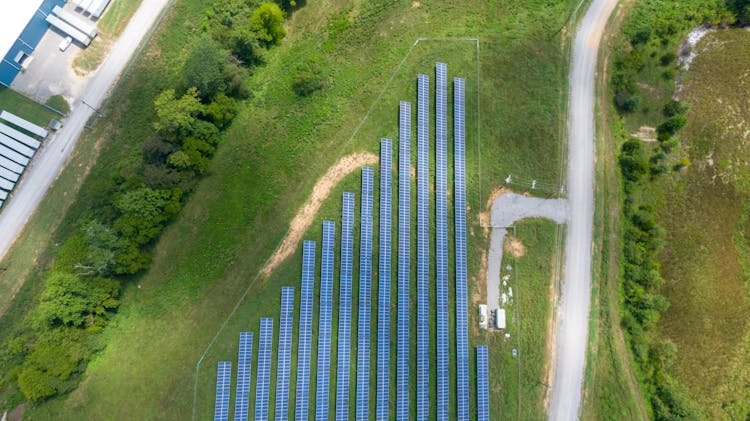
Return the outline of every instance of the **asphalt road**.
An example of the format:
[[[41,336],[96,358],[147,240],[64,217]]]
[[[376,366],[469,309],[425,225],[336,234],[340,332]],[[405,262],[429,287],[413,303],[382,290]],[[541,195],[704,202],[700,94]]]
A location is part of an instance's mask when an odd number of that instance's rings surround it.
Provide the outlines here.
[[[13,195],[0,212],[0,260],[4,257],[45,195],[48,189],[62,170],[83,130],[86,123],[110,92],[143,39],[148,33],[167,4],[169,0],[149,0],[143,1],[118,39],[113,45],[108,56],[74,103],[72,112],[64,121],[64,127],[51,138],[47,140],[37,153],[21,182],[14,191]]]
[[[549,420],[576,420],[579,413],[586,354],[591,292],[591,260],[594,195],[594,119],[595,79],[598,49],[604,28],[618,0],[593,0],[581,22],[577,32],[573,49],[570,83],[568,170],[568,188],[569,220],[566,239],[564,272],[560,304],[557,310],[556,356],[549,410]]]

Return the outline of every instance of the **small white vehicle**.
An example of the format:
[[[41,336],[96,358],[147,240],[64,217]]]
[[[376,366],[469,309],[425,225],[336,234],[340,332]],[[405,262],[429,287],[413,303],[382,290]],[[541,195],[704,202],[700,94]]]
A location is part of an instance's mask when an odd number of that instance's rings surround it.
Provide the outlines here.
[[[71,45],[72,41],[72,37],[68,36],[60,42],[59,46],[59,50],[62,52],[66,51],[67,48]]]

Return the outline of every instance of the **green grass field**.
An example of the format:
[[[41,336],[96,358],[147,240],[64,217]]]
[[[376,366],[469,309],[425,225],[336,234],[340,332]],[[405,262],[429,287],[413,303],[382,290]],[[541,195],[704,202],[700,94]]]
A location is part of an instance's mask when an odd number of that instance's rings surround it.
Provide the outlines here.
[[[0,109],[9,111],[36,124],[46,127],[52,118],[59,118],[59,115],[37,103],[6,87],[0,86]]]
[[[677,345],[678,355],[671,372],[701,409],[702,415],[708,419],[743,419],[750,414],[750,394],[746,386],[750,380],[747,363],[750,352],[750,298],[747,281],[750,277],[747,254],[741,254],[750,245],[746,222],[750,210],[747,206],[750,192],[750,172],[747,160],[750,149],[746,129],[750,105],[746,94],[750,86],[746,79],[733,76],[745,71],[750,64],[750,33],[739,28],[707,34],[697,47],[698,54],[689,71],[689,83],[684,90],[681,99],[693,105],[688,115],[689,122],[681,136],[692,165],[684,172],[662,181],[660,188],[663,199],[659,212],[660,220],[667,232],[665,249],[661,257],[662,272],[666,282],[664,292],[671,304],[659,326],[660,334],[671,339]]]
[[[257,69],[251,80],[253,96],[242,109],[189,203],[159,241],[151,270],[126,286],[119,312],[105,332],[106,349],[90,363],[81,386],[71,394],[34,407],[27,412],[30,419],[190,419],[192,412],[195,366],[206,347],[286,231],[288,223],[309,194],[314,181],[343,153],[365,150],[376,151],[379,137],[396,135],[396,100],[413,98],[417,71],[432,73],[434,60],[448,62],[450,74],[467,77],[467,173],[469,214],[469,294],[474,294],[487,241],[477,221],[488,192],[510,173],[555,185],[559,184],[568,56],[560,31],[577,2],[558,3],[501,1],[483,5],[396,3],[309,4],[290,17],[287,41],[269,55],[267,65]],[[149,136],[153,96],[176,80],[184,46],[195,33],[206,2],[177,1],[145,53],[121,84],[90,138],[102,140],[97,160],[53,238],[62,238],[76,226],[77,218],[99,195],[107,179],[132,174],[141,141]],[[265,282],[255,284],[210,351],[199,374],[199,416],[203,416],[212,402],[213,370],[216,359],[234,359],[239,330],[257,330],[259,316],[277,317],[280,286],[299,286],[300,254],[296,254]],[[522,361],[521,412],[541,419],[540,399],[538,338],[522,332],[538,333],[540,319],[524,324],[524,301],[521,297],[521,339]],[[322,55],[331,68],[329,88],[303,101],[292,94],[290,69],[313,53]],[[326,202],[305,238],[320,238],[320,219],[339,218],[340,192],[347,188],[358,192],[358,173],[345,179]],[[417,38],[479,38],[479,85],[475,44],[463,41],[425,41],[417,44],[377,104],[378,97]],[[35,278],[30,277],[13,304],[13,318],[23,317],[23,303],[35,300]],[[70,165],[51,194],[74,191],[78,182]],[[519,404],[493,402],[493,414],[502,418],[515,419]],[[529,229],[529,245],[550,235],[549,225]],[[512,385],[494,371],[490,386],[512,391]],[[29,232],[49,221],[49,208],[39,212]],[[550,279],[546,272],[528,267],[541,288]],[[501,361],[508,347],[491,347],[491,361]],[[549,261],[548,249],[541,243],[539,257],[528,262]],[[24,244],[19,244],[8,259],[18,259]],[[358,125],[374,102],[376,106],[357,132]],[[84,167],[98,155],[79,157]],[[547,310],[533,306],[528,314],[545,314]],[[486,338],[472,336],[470,344],[484,343]],[[477,119],[481,128],[481,143],[477,137]],[[473,385],[473,348],[470,363]],[[53,255],[53,245],[44,248]]]

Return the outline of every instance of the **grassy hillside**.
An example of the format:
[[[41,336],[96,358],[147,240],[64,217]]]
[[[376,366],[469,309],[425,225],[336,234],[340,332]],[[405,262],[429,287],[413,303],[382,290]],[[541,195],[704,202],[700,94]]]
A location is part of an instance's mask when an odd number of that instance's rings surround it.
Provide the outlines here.
[[[83,383],[71,394],[29,409],[29,419],[190,419],[192,412],[194,371],[203,351],[285,233],[290,220],[307,197],[316,179],[344,152],[377,150],[379,136],[396,134],[396,99],[413,98],[416,71],[431,73],[435,59],[448,62],[450,74],[467,77],[467,179],[468,183],[470,295],[479,276],[480,256],[488,245],[476,217],[489,191],[510,174],[555,185],[559,184],[567,51],[561,29],[577,2],[531,2],[499,1],[481,5],[405,2],[310,3],[294,13],[288,23],[288,36],[251,78],[253,97],[247,101],[187,206],[158,242],[151,270],[126,286],[119,312],[105,332],[106,349],[89,365]],[[64,238],[90,203],[99,199],[105,180],[131,175],[140,152],[140,143],[149,136],[155,94],[174,83],[189,40],[198,32],[198,23],[208,2],[176,1],[150,46],[120,87],[88,141],[102,140],[99,157],[54,237]],[[211,358],[232,358],[238,329],[256,329],[259,316],[277,316],[280,286],[299,285],[299,258],[296,254],[267,281],[252,285],[238,319],[231,320]],[[329,87],[305,100],[297,98],[290,87],[294,68],[315,53],[329,70]],[[350,176],[337,188],[317,218],[337,217],[341,189],[356,189],[358,176]],[[493,400],[493,415],[515,419],[511,404]],[[462,41],[424,41],[409,52],[417,38],[480,38],[478,54],[474,43]],[[408,53],[408,59],[358,131],[359,124]],[[34,277],[22,289],[24,300],[34,301]],[[76,185],[72,177],[55,186],[52,195]],[[13,318],[23,317],[23,303],[14,302]],[[315,222],[305,238],[319,238],[319,224]],[[538,393],[521,394],[538,408]],[[491,359],[508,349],[494,347]],[[95,157],[79,156],[84,166]],[[44,208],[36,221],[40,221],[49,210]],[[491,385],[504,381],[493,376]]]
[[[662,181],[659,186],[664,196],[659,212],[659,219],[666,229],[666,245],[661,258],[662,272],[666,282],[664,293],[671,303],[659,326],[660,333],[675,342],[678,352],[671,371],[679,382],[685,386],[689,397],[700,405],[704,417],[708,419],[745,419],[750,413],[750,394],[746,386],[750,380],[747,364],[750,353],[750,267],[748,219],[750,214],[750,135],[747,129],[750,113],[750,82],[745,75],[750,65],[750,32],[738,28],[707,34],[696,47],[697,56],[690,69],[688,82],[679,97],[692,105],[682,137],[692,164],[683,172]]]

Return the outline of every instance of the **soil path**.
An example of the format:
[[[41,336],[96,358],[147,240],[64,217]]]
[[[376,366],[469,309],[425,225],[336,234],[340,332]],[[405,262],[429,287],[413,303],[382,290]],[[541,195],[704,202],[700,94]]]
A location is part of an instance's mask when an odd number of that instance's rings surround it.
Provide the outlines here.
[[[343,157],[322,176],[315,185],[309,198],[302,206],[291,222],[289,230],[282,242],[261,271],[261,277],[267,277],[285,260],[294,253],[303,237],[311,225],[323,202],[330,194],[332,189],[346,176],[365,165],[373,165],[379,162],[379,157],[372,153],[364,152],[350,155]]]

